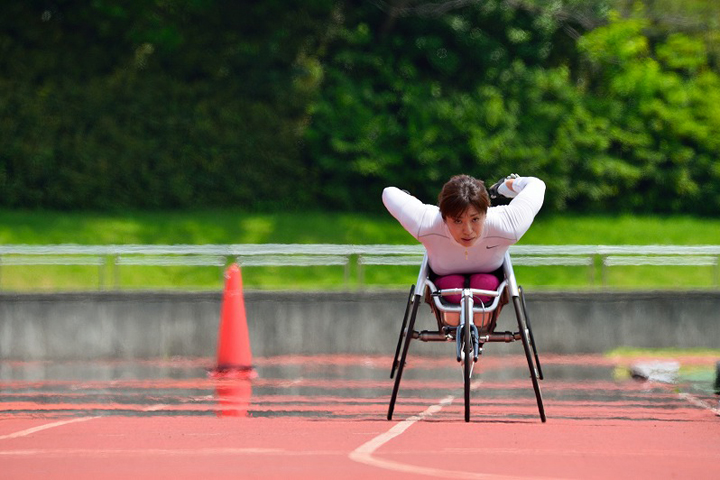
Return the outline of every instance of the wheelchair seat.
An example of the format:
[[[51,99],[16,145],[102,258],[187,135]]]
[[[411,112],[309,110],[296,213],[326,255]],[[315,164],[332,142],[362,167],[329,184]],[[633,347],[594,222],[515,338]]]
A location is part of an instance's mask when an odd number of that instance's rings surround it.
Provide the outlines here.
[[[504,305],[508,303],[507,284],[507,280],[503,279],[500,283],[496,290],[496,295],[490,301],[486,302],[476,301],[473,307],[475,325],[482,332],[490,333],[494,330],[497,319]],[[457,303],[452,303],[442,296],[438,294],[439,290],[431,280],[427,279],[425,283],[426,289],[424,298],[426,303],[428,303],[437,321],[439,330],[446,326],[457,326],[459,323],[461,305]]]

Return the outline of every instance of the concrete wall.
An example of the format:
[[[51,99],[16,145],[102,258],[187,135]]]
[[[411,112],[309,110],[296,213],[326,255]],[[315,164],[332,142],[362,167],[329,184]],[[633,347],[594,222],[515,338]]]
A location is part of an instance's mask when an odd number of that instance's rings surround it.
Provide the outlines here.
[[[69,294],[0,294],[0,358],[6,360],[66,360],[108,358],[124,359],[181,356],[214,357],[216,350],[221,300],[221,293],[98,293]],[[540,352],[565,353],[601,352],[620,346],[649,347],[720,347],[720,292],[686,292],[675,294],[659,292],[633,293],[622,292],[562,293],[528,292],[527,302],[534,333]],[[245,302],[253,355],[262,356],[285,354],[352,353],[393,355],[408,292],[384,291],[343,293],[245,292]],[[424,354],[453,355],[454,345],[415,342],[411,348]],[[516,326],[512,306],[508,305],[503,312],[498,330],[509,330]],[[434,324],[427,306],[422,304],[417,329],[433,328]],[[491,344],[486,348],[495,352],[522,351],[521,344]]]

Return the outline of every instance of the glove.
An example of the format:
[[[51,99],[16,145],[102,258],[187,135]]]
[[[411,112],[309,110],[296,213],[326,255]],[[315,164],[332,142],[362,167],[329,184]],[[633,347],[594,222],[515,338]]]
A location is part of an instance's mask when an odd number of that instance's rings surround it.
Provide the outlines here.
[[[505,182],[509,179],[515,179],[520,177],[516,174],[512,174],[501,179],[491,186],[488,190],[491,206],[505,205],[509,204],[511,200],[515,195],[507,196],[511,193],[508,188],[504,186]]]

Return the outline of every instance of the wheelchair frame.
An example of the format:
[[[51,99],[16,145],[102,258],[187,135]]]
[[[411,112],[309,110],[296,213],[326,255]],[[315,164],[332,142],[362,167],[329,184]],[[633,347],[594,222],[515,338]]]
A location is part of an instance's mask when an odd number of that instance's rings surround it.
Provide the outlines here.
[[[546,421],[539,381],[544,379],[527,311],[523,290],[517,283],[509,253],[505,254],[503,265],[504,278],[496,290],[483,290],[467,288],[460,288],[439,290],[429,278],[430,270],[426,251],[423,259],[416,284],[411,286],[393,362],[390,377],[395,379],[387,416],[387,420],[392,420],[393,413],[410,343],[414,339],[426,342],[433,341],[456,342],[457,359],[463,367],[465,410],[465,421],[470,422],[470,392],[473,367],[482,352],[484,343],[522,341],[531,377],[541,421]],[[494,332],[498,317],[504,303],[508,303],[508,295],[512,300],[519,331]],[[436,316],[438,329],[418,331],[414,329],[419,306],[424,297]],[[442,302],[440,297],[461,294],[461,303],[457,305],[449,305]],[[492,303],[486,306],[480,302],[477,306],[473,299],[474,295],[483,295],[493,297]],[[446,317],[448,313],[459,314],[459,322],[457,326],[448,324]],[[475,320],[479,313],[480,321]]]

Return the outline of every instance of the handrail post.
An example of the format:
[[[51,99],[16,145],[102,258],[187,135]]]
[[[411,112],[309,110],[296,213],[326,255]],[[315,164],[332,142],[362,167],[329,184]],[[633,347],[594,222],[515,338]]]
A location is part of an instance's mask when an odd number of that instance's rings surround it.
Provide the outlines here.
[[[350,266],[352,254],[349,254],[346,256],[347,260],[344,266],[344,283],[347,291],[348,290],[350,289],[349,281],[350,279]]]
[[[100,262],[99,260],[98,264],[99,268],[98,276],[99,290],[102,291],[104,290],[104,272],[106,261],[107,261],[105,257],[101,255],[99,255]]]
[[[364,270],[362,260],[362,255],[357,255],[356,259],[357,267],[358,289],[362,289],[364,285]]]
[[[118,255],[117,253],[112,256],[113,260],[114,285],[114,287],[115,291],[120,289],[120,272],[119,257],[119,253]]]

